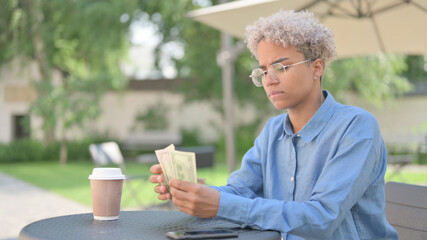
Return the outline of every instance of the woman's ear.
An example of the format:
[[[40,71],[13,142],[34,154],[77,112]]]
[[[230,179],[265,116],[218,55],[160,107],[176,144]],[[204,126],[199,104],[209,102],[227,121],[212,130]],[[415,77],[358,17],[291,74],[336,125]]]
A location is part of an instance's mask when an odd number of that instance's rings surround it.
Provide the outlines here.
[[[317,58],[317,59],[313,61],[313,77],[316,77],[318,79],[323,76],[324,71],[324,67],[323,62],[320,58]]]

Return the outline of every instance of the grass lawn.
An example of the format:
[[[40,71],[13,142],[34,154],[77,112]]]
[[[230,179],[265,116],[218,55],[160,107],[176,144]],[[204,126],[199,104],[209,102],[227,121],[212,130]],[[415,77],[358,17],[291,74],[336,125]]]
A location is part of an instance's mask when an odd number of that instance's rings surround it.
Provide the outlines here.
[[[422,185],[426,185],[427,187],[427,171],[408,171],[403,169],[400,173],[396,175],[391,173],[391,170],[388,170],[385,177],[386,181],[390,181],[401,182],[411,184]],[[393,175],[390,177],[388,176]]]
[[[88,177],[91,173],[94,166],[91,162],[68,163],[66,166],[61,166],[55,162],[40,162],[36,163],[0,164],[0,171],[35,185],[91,207],[91,195],[90,184]],[[226,165],[221,163],[212,168],[198,170],[198,177],[206,178],[208,185],[224,185],[229,174]],[[389,178],[390,172],[385,173],[387,181],[394,181],[414,184],[427,185],[427,172],[423,171],[403,171],[399,174]],[[155,185],[147,181],[135,181],[133,187],[138,189],[139,198],[146,206],[161,203],[152,189]],[[129,175],[145,174],[149,176],[149,166],[132,163],[127,163],[127,170]],[[138,204],[131,197],[126,185],[124,185],[122,203],[122,207],[136,207]]]
[[[39,162],[35,163],[0,164],[0,171],[35,185],[91,207],[91,195],[90,182],[87,178],[91,173],[94,166],[92,162],[69,163],[64,167],[55,162]],[[152,189],[156,186],[147,180],[134,180],[131,187],[138,190],[138,197],[144,205],[158,204],[162,203]],[[198,170],[198,177],[206,178],[209,185],[225,185],[228,174],[225,164],[219,164],[212,168]],[[126,163],[128,175],[137,175],[144,174],[150,176],[149,168],[150,166],[132,163]],[[123,190],[122,203],[122,207],[135,207],[139,205],[132,196],[125,183]]]

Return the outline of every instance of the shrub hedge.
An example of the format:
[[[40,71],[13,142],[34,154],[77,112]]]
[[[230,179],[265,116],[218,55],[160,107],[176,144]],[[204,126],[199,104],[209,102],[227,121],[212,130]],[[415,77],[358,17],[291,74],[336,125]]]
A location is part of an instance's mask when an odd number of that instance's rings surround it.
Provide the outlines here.
[[[55,142],[51,144],[45,145],[41,141],[33,139],[24,139],[20,140],[17,140],[7,144],[0,144],[0,163],[11,163],[26,162],[49,161],[59,161],[60,146],[60,142]],[[88,148],[90,143],[97,142],[101,142],[91,139],[84,139],[76,141],[70,141],[67,143],[68,151],[68,161],[91,161],[91,160]]]

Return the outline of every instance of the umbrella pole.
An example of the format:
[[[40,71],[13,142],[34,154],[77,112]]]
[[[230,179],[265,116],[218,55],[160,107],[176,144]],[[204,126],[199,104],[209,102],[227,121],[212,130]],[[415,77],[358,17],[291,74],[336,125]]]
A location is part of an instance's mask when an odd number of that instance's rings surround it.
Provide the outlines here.
[[[223,101],[225,132],[225,142],[226,156],[227,164],[229,172],[235,171],[236,159],[235,141],[234,120],[234,109],[233,86],[234,62],[237,54],[233,51],[232,42],[232,37],[228,34],[221,32],[221,50],[217,57],[218,64],[222,70],[222,83]]]

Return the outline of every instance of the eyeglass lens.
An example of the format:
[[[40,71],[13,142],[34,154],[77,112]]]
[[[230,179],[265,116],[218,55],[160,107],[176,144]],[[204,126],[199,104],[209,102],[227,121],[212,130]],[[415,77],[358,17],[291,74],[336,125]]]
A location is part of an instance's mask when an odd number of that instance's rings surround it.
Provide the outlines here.
[[[270,77],[273,81],[277,81],[277,82],[284,78],[286,72],[286,68],[281,64],[280,63],[276,63],[276,64],[271,65],[269,69],[268,68],[268,73],[270,76]],[[262,82],[265,74],[267,74],[267,73],[260,69],[255,69],[252,74],[251,76],[256,86],[262,86]]]
[[[276,63],[270,66],[267,71],[263,71],[262,69],[257,69],[253,70],[253,71],[250,77],[251,77],[254,84],[258,87],[262,87],[262,82],[266,75],[268,73],[271,79],[276,82],[279,82],[284,79],[286,73],[286,69],[289,67],[297,65],[314,60],[307,60],[285,66],[280,63]]]

